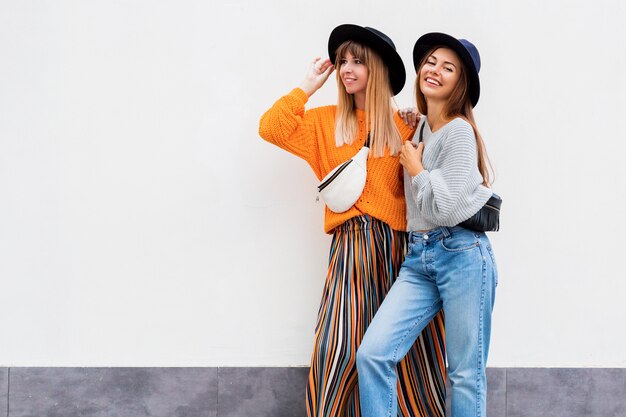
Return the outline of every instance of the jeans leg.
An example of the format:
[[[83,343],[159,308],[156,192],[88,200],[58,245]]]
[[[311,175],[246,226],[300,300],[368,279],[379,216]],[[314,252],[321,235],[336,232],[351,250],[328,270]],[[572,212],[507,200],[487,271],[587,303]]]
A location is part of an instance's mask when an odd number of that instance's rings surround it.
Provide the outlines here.
[[[438,259],[439,266],[438,283],[445,311],[446,341],[449,371],[448,375],[452,386],[452,417],[484,417],[486,413],[486,377],[485,372],[491,327],[491,314],[493,306],[495,287],[495,270],[492,258],[485,246],[489,242],[474,234],[474,238],[466,238],[466,242],[443,242]],[[461,250],[455,248],[463,246],[468,248]],[[469,244],[475,242],[473,247]]]
[[[384,416],[397,417],[397,386],[396,365],[406,354],[413,344],[419,334],[441,308],[441,301],[436,285],[432,279],[420,271],[422,249],[414,248],[403,264],[398,279],[393,285],[368,328],[357,352],[357,368],[360,396],[361,412],[363,417],[380,417]]]

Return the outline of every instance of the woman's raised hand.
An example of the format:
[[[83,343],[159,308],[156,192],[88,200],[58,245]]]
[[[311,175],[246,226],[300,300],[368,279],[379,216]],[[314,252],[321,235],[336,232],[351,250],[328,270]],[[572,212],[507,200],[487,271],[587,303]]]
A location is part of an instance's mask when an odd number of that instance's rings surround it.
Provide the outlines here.
[[[420,115],[416,107],[409,107],[407,108],[399,109],[398,112],[399,115],[407,126],[409,126],[415,129],[420,119]]]
[[[307,73],[305,78],[300,87],[309,97],[325,83],[329,76],[334,71],[334,67],[329,58],[322,59],[318,57],[313,60],[313,61]]]

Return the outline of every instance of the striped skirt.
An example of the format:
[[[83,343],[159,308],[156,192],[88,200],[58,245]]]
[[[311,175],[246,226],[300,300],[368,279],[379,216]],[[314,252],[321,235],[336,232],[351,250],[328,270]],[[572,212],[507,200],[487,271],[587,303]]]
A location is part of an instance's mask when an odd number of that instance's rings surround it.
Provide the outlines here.
[[[369,324],[397,276],[407,248],[407,233],[393,230],[386,224],[369,216],[362,216],[348,220],[334,231],[329,258],[329,267],[316,325],[314,347],[307,387],[307,413],[309,417],[360,417],[356,362],[356,351]],[[443,417],[445,413],[445,353],[443,312],[440,312],[423,331],[410,351],[397,367],[398,379],[398,415],[404,417]]]

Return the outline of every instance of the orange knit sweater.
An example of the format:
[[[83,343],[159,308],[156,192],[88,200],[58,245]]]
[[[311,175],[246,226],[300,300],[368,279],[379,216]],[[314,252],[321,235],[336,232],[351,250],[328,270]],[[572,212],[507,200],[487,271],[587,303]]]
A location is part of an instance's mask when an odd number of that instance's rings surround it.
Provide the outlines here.
[[[297,88],[278,100],[260,119],[259,135],[264,139],[307,161],[320,180],[335,167],[354,156],[364,144],[366,137],[365,112],[357,109],[358,127],[358,136],[351,145],[335,146],[335,122],[336,106],[324,106],[305,111],[305,105],[308,100],[306,93]],[[368,173],[365,187],[361,196],[354,206],[344,213],[334,213],[326,207],[324,231],[331,234],[333,229],[352,217],[367,214],[386,223],[393,229],[402,231],[406,230],[406,211],[403,184],[403,172],[398,156],[390,156],[387,149],[383,157],[374,157],[371,151],[367,164]],[[403,122],[396,112],[394,119],[403,140],[411,139],[414,131]]]

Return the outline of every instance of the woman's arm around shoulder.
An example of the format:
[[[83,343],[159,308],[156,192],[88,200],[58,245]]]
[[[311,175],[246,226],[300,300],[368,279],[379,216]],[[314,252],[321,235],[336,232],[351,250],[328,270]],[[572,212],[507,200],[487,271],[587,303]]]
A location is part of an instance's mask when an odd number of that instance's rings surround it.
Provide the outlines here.
[[[420,121],[420,116],[421,116],[415,107],[409,107],[400,109],[394,112],[394,121],[400,133],[401,137],[404,141],[411,139],[415,133],[415,129]]]

